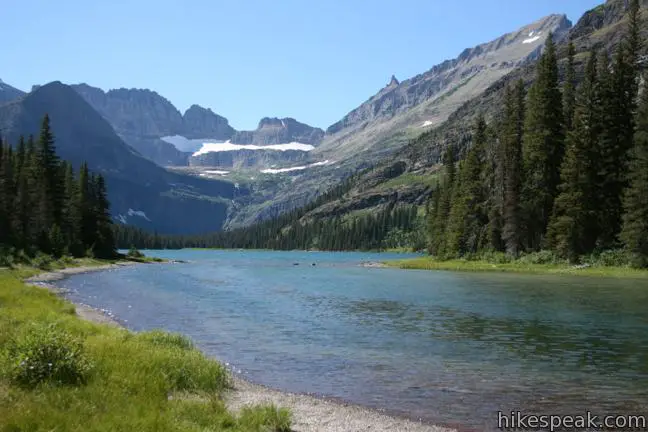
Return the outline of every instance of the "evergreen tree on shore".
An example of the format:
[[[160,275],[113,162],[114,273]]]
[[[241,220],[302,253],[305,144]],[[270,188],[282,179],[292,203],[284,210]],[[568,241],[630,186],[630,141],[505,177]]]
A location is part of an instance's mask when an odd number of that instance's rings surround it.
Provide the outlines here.
[[[637,115],[637,127],[635,135],[629,177],[630,185],[626,192],[624,199],[624,206],[625,212],[623,220],[623,228],[620,236],[629,252],[633,255],[634,264],[643,267],[648,266],[648,84],[644,84],[641,101]]]
[[[564,142],[562,95],[560,90],[555,46],[551,34],[547,39],[544,52],[537,66],[537,76],[529,92],[523,140],[523,159],[525,183],[523,189],[523,208],[527,233],[527,248],[531,250],[539,250],[543,244],[544,236],[551,212],[559,181]]]
[[[38,143],[30,136],[26,142],[21,136],[15,150],[7,143],[0,141],[0,252],[6,254],[7,250],[20,251],[32,256],[39,252],[53,255],[57,257],[67,254],[82,256],[90,249],[96,257],[107,258],[115,256],[115,245],[104,179],[100,176],[90,177],[85,163],[77,180],[69,163],[61,161],[56,153],[55,141],[47,114],[43,120]],[[82,230],[90,226],[92,231]]]

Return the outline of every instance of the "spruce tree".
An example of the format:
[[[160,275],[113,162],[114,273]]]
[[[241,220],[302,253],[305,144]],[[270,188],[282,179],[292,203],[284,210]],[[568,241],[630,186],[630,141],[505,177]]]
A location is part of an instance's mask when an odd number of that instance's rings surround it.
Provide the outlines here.
[[[567,152],[561,170],[561,178],[560,193],[555,202],[554,210],[548,230],[548,238],[551,247],[561,256],[575,263],[580,255],[592,252],[594,248],[597,230],[596,217],[597,211],[596,188],[598,153],[598,142],[600,131],[600,93],[597,81],[597,69],[596,54],[592,53],[586,69],[585,80],[579,88],[579,96],[572,129],[567,133]]]
[[[430,244],[429,248],[432,255],[441,256],[444,254],[445,234],[447,221],[450,211],[451,206],[456,173],[455,160],[456,158],[454,145],[450,144],[444,153],[443,157],[444,177],[437,190],[439,202],[435,210],[434,223],[430,235]]]
[[[634,137],[634,144],[630,166],[629,179],[630,185],[625,194],[623,203],[625,212],[623,218],[623,228],[620,236],[626,248],[633,256],[634,265],[642,267],[648,266],[648,85],[644,80],[644,85],[636,119],[636,131]]]
[[[523,191],[523,208],[527,230],[527,241],[529,249],[538,250],[542,245],[544,236],[555,198],[560,177],[560,166],[564,150],[564,139],[562,97],[559,86],[558,71],[555,48],[551,33],[547,39],[545,49],[537,67],[537,77],[529,92],[523,141],[523,160],[525,181]]]
[[[107,193],[104,176],[100,175],[96,175],[93,180],[94,185],[93,189],[94,195],[94,214],[96,229],[95,239],[96,238],[94,249],[96,256],[102,258],[110,258],[114,257],[116,253],[114,245],[115,245],[112,228],[112,221],[109,209],[110,205],[107,197]]]
[[[448,255],[463,255],[467,253],[475,253],[478,249],[483,230],[487,222],[487,216],[484,206],[486,200],[482,175],[482,169],[485,160],[486,130],[486,122],[481,114],[476,121],[473,137],[473,144],[466,157],[462,162],[457,184],[454,189],[453,199],[446,230],[446,251]]]
[[[576,98],[576,79],[574,63],[575,49],[573,42],[570,41],[568,46],[567,61],[564,84],[563,85],[563,98],[564,120],[564,125],[565,135],[572,129],[573,119],[575,110]]]
[[[522,224],[520,196],[522,181],[522,146],[525,112],[524,100],[525,96],[524,83],[520,80],[514,89],[507,87],[505,101],[505,111],[501,138],[503,150],[501,163],[503,168],[504,186],[503,221],[503,228],[502,235],[507,253],[513,256],[517,256],[521,250],[523,229]]]
[[[61,223],[63,199],[63,193],[62,180],[60,176],[60,159],[56,152],[54,137],[51,128],[49,116],[46,114],[43,119],[39,139],[39,150],[40,166],[42,170],[42,176],[44,196],[44,203],[45,221],[48,226]]]

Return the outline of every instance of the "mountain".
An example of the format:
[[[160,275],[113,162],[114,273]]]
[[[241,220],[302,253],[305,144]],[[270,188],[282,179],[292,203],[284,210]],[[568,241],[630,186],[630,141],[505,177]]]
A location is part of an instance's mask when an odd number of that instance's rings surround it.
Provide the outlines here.
[[[324,136],[324,131],[319,128],[312,127],[306,124],[299,122],[292,118],[269,118],[265,117],[260,121],[256,130],[238,132],[233,135],[231,142],[235,144],[251,144],[263,146],[263,145],[282,144],[293,142],[297,142],[306,144],[310,144],[315,146],[319,144]]]
[[[219,115],[214,113],[211,109],[202,107],[194,104],[187,110],[183,116],[183,120],[182,135],[190,139],[196,139],[209,137],[213,139],[226,140],[231,138],[236,132],[229,124],[227,119]]]
[[[272,165],[307,159],[306,149],[287,152],[270,149],[240,148],[226,145],[233,144],[263,146],[296,142],[316,146],[323,139],[324,131],[299,122],[291,118],[263,118],[255,131],[237,131],[230,126],[226,118],[198,105],[192,105],[183,115],[164,97],[153,91],[145,89],[120,89],[105,91],[85,84],[71,86],[109,122],[121,138],[145,157],[162,166],[191,166],[268,168]],[[228,149],[224,154],[216,144],[225,144]],[[202,153],[196,157],[191,156],[202,149]],[[264,155],[256,154],[257,149]]]
[[[15,143],[21,135],[38,134],[43,116],[49,114],[59,156],[77,167],[84,161],[88,162],[90,170],[104,174],[108,187],[112,213],[116,220],[154,230],[170,233],[202,232],[220,229],[225,219],[230,200],[238,193],[233,184],[227,182],[209,181],[169,172],[143,157],[120,138],[108,122],[85,101],[74,89],[58,81],[39,87],[22,98],[0,106],[0,128],[11,143]],[[150,124],[145,127],[158,127]]]
[[[0,79],[0,104],[13,101],[25,95],[24,92],[9,85],[5,83]]]
[[[303,216],[304,220],[324,220],[332,218],[348,218],[358,214],[374,213],[394,202],[423,206],[427,200],[438,179],[439,159],[444,149],[451,143],[457,146],[461,155],[471,143],[471,136],[475,118],[479,114],[483,114],[489,122],[497,120],[503,103],[505,87],[522,79],[528,88],[536,75],[533,61],[523,63],[503,77],[497,80],[484,91],[464,103],[450,115],[445,122],[414,139],[400,151],[377,162],[374,167],[354,177],[343,194],[320,203],[311,209]],[[588,53],[591,49],[612,51],[620,42],[625,31],[626,15],[626,2],[622,0],[608,0],[607,2],[585,13],[572,29],[560,39],[557,48],[561,73],[564,73],[567,53],[567,40],[572,39],[578,53],[575,59],[577,76],[582,77]],[[648,0],[642,0],[643,20],[648,20]],[[263,208],[267,215],[274,215],[272,207],[266,204]],[[648,38],[648,26],[643,25],[643,39]],[[259,221],[247,214],[248,220]],[[648,51],[648,46],[643,45],[645,55]],[[301,179],[300,185],[311,179]],[[281,202],[275,201],[273,205],[280,206]],[[295,198],[294,194],[283,199]]]
[[[310,152],[320,143],[324,135],[324,131],[299,122],[292,118],[266,118],[261,119],[256,130],[235,132],[231,139],[221,144],[205,144],[189,158],[189,165],[235,169],[254,169],[261,170],[298,162],[310,161]]]
[[[463,104],[487,90],[491,85],[513,71],[527,64],[531,64],[538,58],[548,34],[553,32],[557,41],[564,37],[571,27],[571,22],[563,15],[551,15],[494,40],[463,51],[457,58],[445,61],[412,78],[400,81],[393,75],[387,85],[365,102],[328,128],[322,142],[308,154],[312,161],[335,161],[317,169],[310,169],[299,172],[299,179],[273,194],[259,194],[260,199],[232,214],[227,223],[232,227],[251,224],[305,204],[350,174],[389,158],[410,141],[442,124]]]
[[[327,129],[327,136],[316,153],[333,156],[337,159],[362,152],[382,152],[398,146],[412,136],[441,123],[464,102],[481,93],[491,84],[526,62],[537,58],[548,34],[552,31],[558,40],[570,29],[571,24],[565,15],[551,15],[491,41],[463,51],[457,58],[444,61],[424,73],[400,82],[393,76],[389,83],[375,95]],[[402,139],[392,139],[396,133],[401,133]]]

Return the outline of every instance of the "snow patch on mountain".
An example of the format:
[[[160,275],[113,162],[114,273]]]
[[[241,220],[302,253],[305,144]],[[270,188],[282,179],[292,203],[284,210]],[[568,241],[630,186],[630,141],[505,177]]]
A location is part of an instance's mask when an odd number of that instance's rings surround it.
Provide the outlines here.
[[[256,145],[250,145],[232,144],[230,140],[223,142],[204,142],[201,148],[192,155],[197,156],[213,152],[233,151],[240,150],[266,150],[285,151],[290,150],[303,151],[307,152],[316,148],[312,145],[295,142],[262,146]]]
[[[138,210],[134,210],[129,208],[128,212],[128,216],[138,216],[143,218],[147,220],[148,221],[152,221],[146,216],[145,212]]]
[[[192,153],[198,151],[202,146],[204,142],[209,141],[213,141],[209,138],[199,139],[189,139],[183,136],[179,135],[175,135],[173,136],[169,136],[161,137],[160,139],[175,146],[179,151]]]
[[[296,171],[304,170],[311,167],[328,165],[335,163],[328,160],[324,160],[326,161],[317,162],[304,166],[291,167],[287,168],[273,169],[273,168],[261,170],[261,173],[272,174],[282,173]]]
[[[428,120],[429,121],[425,121],[420,127],[427,127],[433,125],[433,122]]]

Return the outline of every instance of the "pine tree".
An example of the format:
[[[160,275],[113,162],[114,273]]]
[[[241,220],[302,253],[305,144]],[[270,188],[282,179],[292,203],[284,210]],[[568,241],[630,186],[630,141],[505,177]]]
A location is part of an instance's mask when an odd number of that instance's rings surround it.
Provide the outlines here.
[[[574,63],[575,49],[573,42],[571,40],[568,45],[567,62],[565,76],[565,80],[563,86],[563,98],[564,120],[564,125],[565,135],[572,129],[573,119],[575,110],[576,98],[576,80]]]
[[[502,126],[502,144],[503,148],[502,157],[504,184],[503,223],[502,237],[505,243],[506,252],[513,256],[517,256],[521,250],[522,242],[521,238],[523,231],[520,204],[520,197],[522,181],[522,144],[525,114],[525,108],[524,104],[525,94],[524,83],[520,80],[514,89],[508,88],[506,92],[504,122]]]
[[[94,195],[93,200],[94,206],[93,210],[96,228],[94,248],[95,256],[102,258],[113,258],[116,253],[114,245],[115,245],[112,228],[112,221],[109,209],[110,205],[107,196],[107,192],[104,177],[101,175],[96,175],[93,180],[93,189]]]
[[[637,126],[635,135],[629,174],[630,186],[626,191],[624,198],[624,205],[623,228],[620,236],[626,248],[633,256],[634,265],[644,267],[648,266],[648,84],[644,82],[644,87],[636,119]]]
[[[60,224],[61,220],[63,196],[60,174],[60,160],[56,152],[53,134],[51,130],[49,116],[46,114],[42,122],[39,140],[39,164],[42,171],[42,175],[44,198],[43,204],[44,218],[46,226],[53,224]]]
[[[430,242],[429,249],[431,254],[439,256],[443,255],[445,250],[444,245],[447,219],[449,215],[452,201],[453,189],[455,182],[456,171],[455,162],[455,149],[453,145],[449,145],[445,152],[443,157],[444,175],[443,181],[437,188],[437,192],[439,202],[435,209],[434,222],[430,234]]]
[[[480,115],[476,121],[472,147],[468,152],[466,158],[462,161],[458,183],[454,189],[453,199],[446,230],[446,251],[448,255],[462,255],[477,252],[482,232],[487,222],[484,206],[486,198],[483,185],[482,168],[485,159],[486,125],[484,118]]]
[[[536,80],[530,89],[526,113],[523,143],[523,160],[525,181],[523,191],[523,207],[527,232],[528,247],[534,251],[542,246],[544,235],[553,206],[560,177],[560,166],[564,150],[564,139],[562,99],[558,81],[558,70],[553,36],[548,36],[544,52],[538,64]]]
[[[618,236],[622,221],[622,201],[623,192],[627,185],[628,156],[632,146],[634,130],[633,107],[631,92],[634,85],[629,79],[629,66],[622,45],[615,54],[612,72],[606,68],[601,69],[602,109],[601,123],[602,131],[599,142],[599,151],[601,159],[599,177],[600,199],[599,224],[601,230],[598,240],[598,248],[603,249],[618,247]]]
[[[598,142],[600,131],[600,93],[597,81],[597,69],[596,54],[592,53],[586,69],[585,80],[579,89],[579,97],[573,125],[567,136],[567,151],[561,170],[561,178],[560,193],[555,202],[554,210],[548,230],[549,245],[561,256],[575,262],[580,255],[593,252],[598,227],[596,223],[596,184],[598,168]]]

